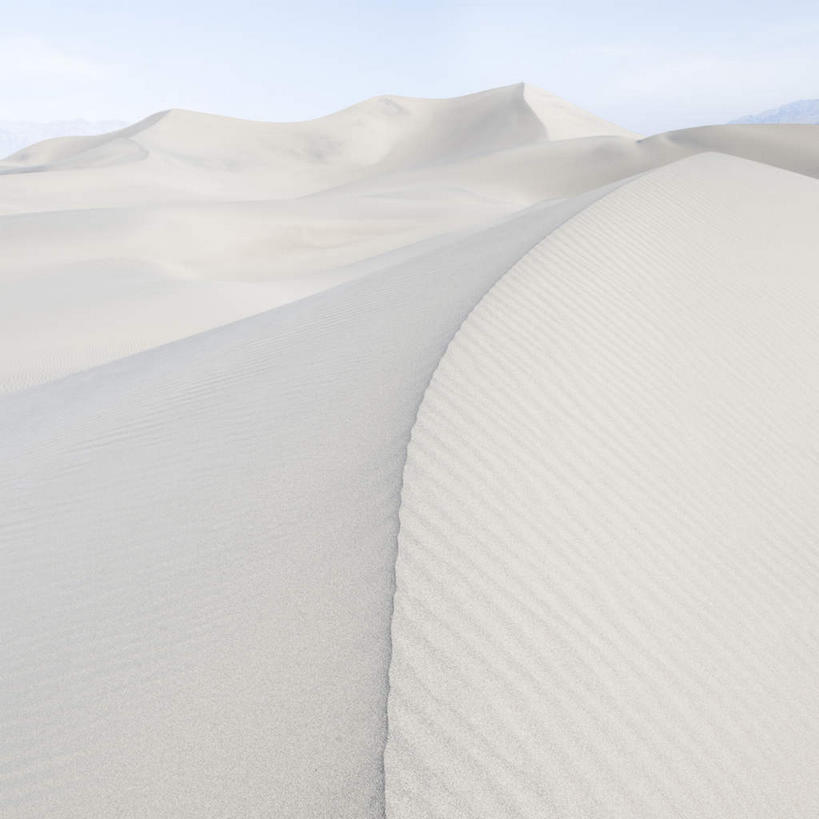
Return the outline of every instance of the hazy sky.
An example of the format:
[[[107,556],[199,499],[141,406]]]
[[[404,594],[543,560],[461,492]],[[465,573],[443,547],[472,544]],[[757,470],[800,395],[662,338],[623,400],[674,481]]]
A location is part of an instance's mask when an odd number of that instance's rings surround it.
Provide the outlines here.
[[[81,2],[66,0],[0,0],[0,118],[42,121],[71,118],[136,120],[162,108],[181,107],[258,119],[287,120],[312,118],[373,95],[452,96],[525,80],[632,129],[646,133],[726,120],[801,98],[819,98],[819,2],[815,0],[728,0],[541,2],[518,0],[355,2],[316,0],[253,2],[246,0],[152,0]]]

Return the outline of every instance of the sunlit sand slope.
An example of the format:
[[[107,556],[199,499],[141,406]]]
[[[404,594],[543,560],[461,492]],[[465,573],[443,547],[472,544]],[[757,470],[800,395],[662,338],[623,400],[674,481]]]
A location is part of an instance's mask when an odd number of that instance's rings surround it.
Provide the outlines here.
[[[819,595],[819,457],[819,181],[722,155],[706,154],[667,166],[626,185],[582,212],[526,255],[487,295],[460,329],[435,373],[412,432],[402,490],[385,767],[388,817],[805,817],[819,814]]]

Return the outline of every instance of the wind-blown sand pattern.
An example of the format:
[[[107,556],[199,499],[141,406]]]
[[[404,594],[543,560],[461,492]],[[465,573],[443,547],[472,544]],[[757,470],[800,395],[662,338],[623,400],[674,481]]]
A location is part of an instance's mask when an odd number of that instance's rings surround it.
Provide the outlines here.
[[[523,83],[448,101],[381,97],[309,123],[255,123],[183,111],[164,112],[113,134],[48,140],[0,162],[0,752],[0,815],[13,817],[808,816],[817,811],[816,578],[817,243],[819,140],[810,126],[721,126],[641,138]]]
[[[819,182],[730,157],[706,154],[653,172],[599,200],[534,248],[490,291],[456,335],[427,389],[409,445],[400,513],[386,761],[387,814],[392,817],[591,816],[813,816],[819,811],[819,698],[817,694],[819,479],[819,278]]]

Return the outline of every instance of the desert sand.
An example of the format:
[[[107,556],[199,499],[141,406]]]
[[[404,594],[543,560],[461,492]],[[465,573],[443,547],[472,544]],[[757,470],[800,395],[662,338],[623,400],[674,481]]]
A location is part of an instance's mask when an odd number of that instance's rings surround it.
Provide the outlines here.
[[[0,814],[12,817],[378,817],[812,816],[819,811],[818,582],[819,406],[819,126],[713,126],[641,138],[525,83],[448,100],[379,97],[309,123],[256,123],[185,111],[164,112],[108,135],[47,140],[0,161],[0,564],[3,635],[0,657]]]
[[[671,164],[614,191],[549,235],[500,280],[463,324],[435,372],[412,432],[403,484],[392,640],[386,791],[390,816],[811,816],[819,806],[815,773],[819,766],[817,668],[819,488],[819,353],[816,220],[819,215],[819,181],[730,157],[708,154]]]

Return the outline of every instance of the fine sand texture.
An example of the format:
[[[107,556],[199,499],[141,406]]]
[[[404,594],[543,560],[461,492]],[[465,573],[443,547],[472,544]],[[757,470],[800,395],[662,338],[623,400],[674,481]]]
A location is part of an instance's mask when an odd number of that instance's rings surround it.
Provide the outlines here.
[[[722,155],[706,154],[655,171],[605,196],[545,239],[496,284],[457,333],[426,391],[408,449],[400,515],[386,757],[387,814],[391,817],[807,817],[819,814],[819,631],[819,503],[819,277],[819,181]]]
[[[21,819],[252,817],[638,817],[807,817],[819,815],[819,606],[817,602],[819,346],[819,127],[719,125],[642,138],[524,83],[448,100],[379,97],[308,123],[257,123],[186,111],[165,111],[113,133],[40,142],[0,162],[0,816]]]

